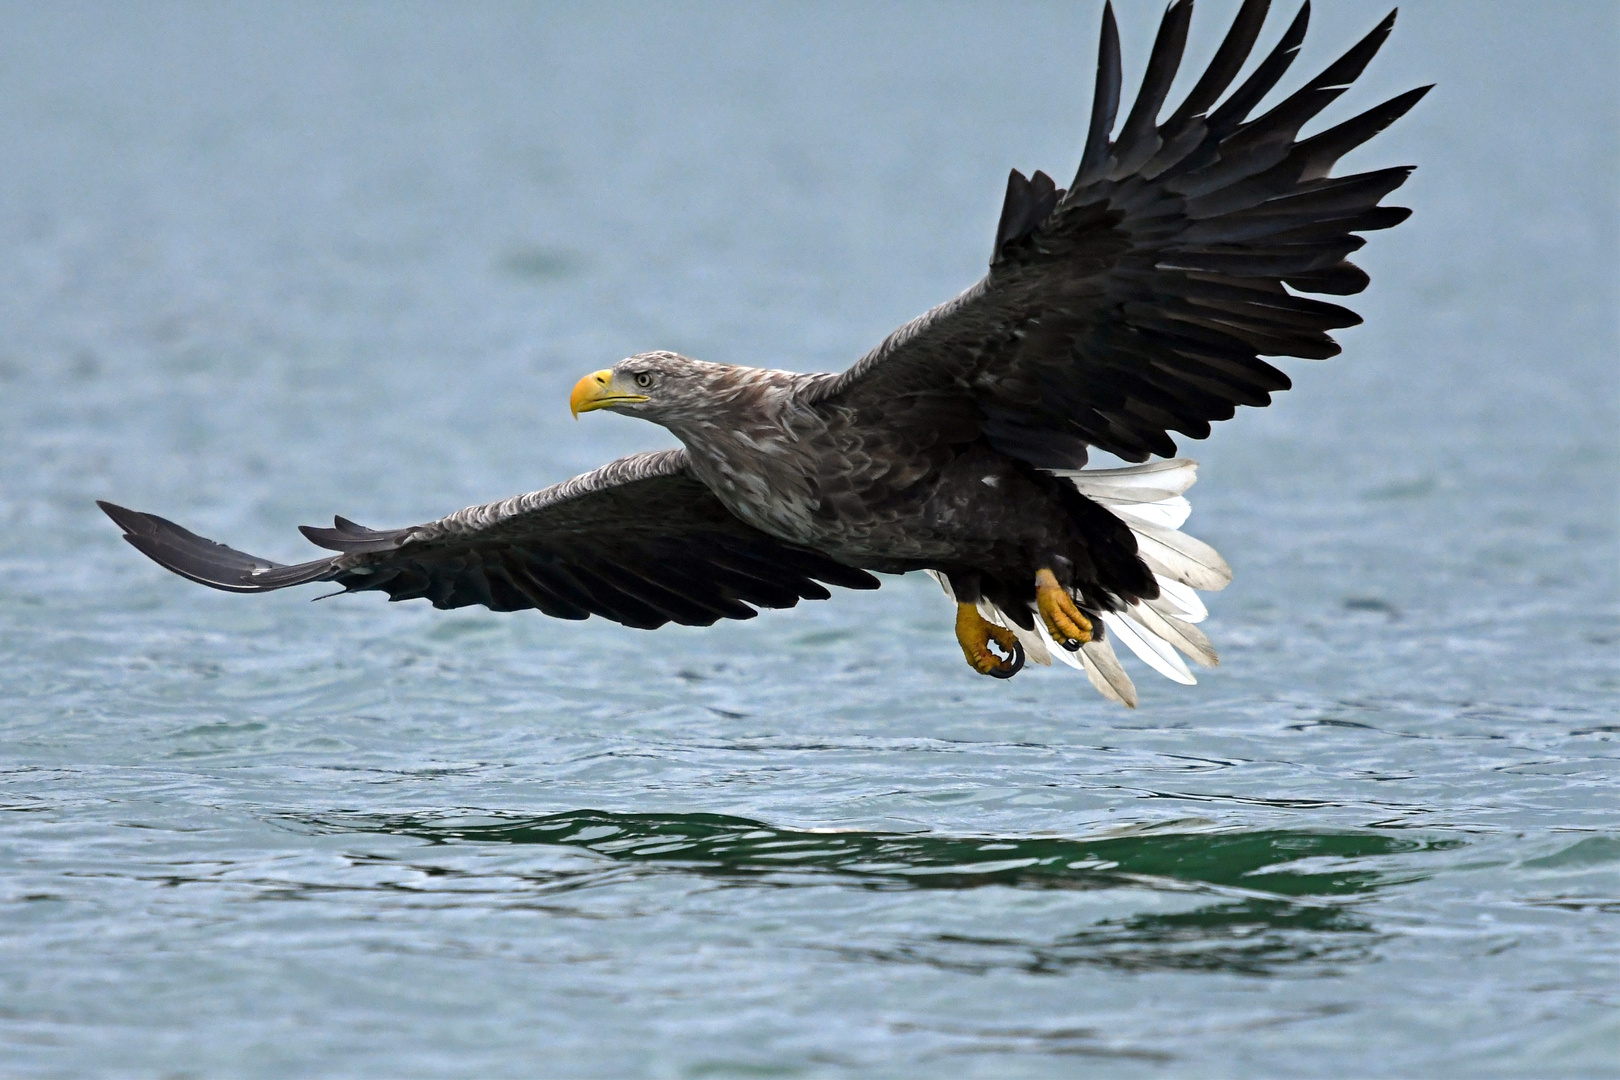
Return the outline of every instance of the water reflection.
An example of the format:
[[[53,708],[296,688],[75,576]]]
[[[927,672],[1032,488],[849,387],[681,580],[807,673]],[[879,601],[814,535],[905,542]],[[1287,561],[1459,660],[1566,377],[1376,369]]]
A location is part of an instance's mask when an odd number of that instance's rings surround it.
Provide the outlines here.
[[[330,816],[301,822],[324,830],[413,836],[437,844],[551,845],[585,849],[618,863],[619,870],[694,873],[736,885],[791,887],[832,882],[876,890],[967,889],[996,885],[1024,888],[1093,890],[1129,888],[1199,894],[1208,902],[1183,910],[1146,912],[1101,920],[1062,937],[1019,937],[1016,926],[996,935],[924,934],[874,943],[841,941],[823,947],[856,961],[923,965],[977,975],[994,969],[1058,975],[1086,965],[1125,971],[1222,972],[1241,975],[1320,974],[1369,958],[1383,935],[1355,906],[1355,897],[1424,875],[1408,863],[1389,866],[1388,859],[1454,848],[1462,842],[1360,832],[1251,831],[1247,832],[1151,832],[1086,839],[963,837],[786,829],[745,818],[708,814],[622,814],[582,810],[537,817],[500,819],[410,815],[382,817]],[[564,889],[586,887],[601,875],[565,875]]]
[[[1137,915],[1123,919],[1103,920],[1079,932],[1050,940],[1027,940],[1012,936],[980,937],[946,934],[923,937],[886,949],[837,949],[843,954],[867,960],[923,964],[935,968],[975,974],[1012,968],[1030,974],[1063,974],[1081,966],[1133,972],[1166,971],[1215,972],[1257,976],[1331,972],[1339,966],[1367,959],[1384,936],[1366,919],[1340,905],[1257,898],[1202,906],[1189,911]]]
[[[993,885],[1058,888],[1113,888],[1150,879],[1227,887],[1282,896],[1337,896],[1365,892],[1395,880],[1388,872],[1367,867],[1364,860],[1453,848],[1461,841],[1416,839],[1377,833],[1262,830],[1243,832],[1153,832],[1088,839],[956,837],[922,834],[783,829],[746,818],[712,814],[625,814],[582,809],[538,817],[475,820],[426,815],[367,816],[340,815],[303,819],[304,824],[339,831],[381,832],[443,843],[542,844],[583,848],[618,861],[675,865],[684,870],[770,884],[790,884],[796,874],[834,875],[866,887],[896,889],[959,889]]]

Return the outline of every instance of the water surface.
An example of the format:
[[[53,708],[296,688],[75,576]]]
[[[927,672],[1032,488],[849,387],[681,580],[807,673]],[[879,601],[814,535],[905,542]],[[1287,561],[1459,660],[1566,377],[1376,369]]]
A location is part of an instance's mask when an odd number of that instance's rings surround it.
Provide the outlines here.
[[[835,369],[981,272],[1007,168],[1072,170],[1087,107],[1096,5],[721,7],[7,5],[0,15],[0,679],[0,1068],[10,1075],[1376,1075],[1615,1074],[1620,1057],[1617,594],[1615,8],[1406,4],[1391,44],[1330,120],[1424,82],[1440,89],[1348,165],[1420,164],[1399,200],[1417,215],[1357,256],[1375,279],[1338,360],[1291,364],[1297,389],[1185,449],[1203,462],[1190,530],[1219,546],[1238,572],[1207,625],[1224,665],[1185,689],[1135,666],[1141,709],[1110,707],[1067,669],[986,681],[961,664],[945,599],[925,578],[706,630],[644,631],[355,598],[229,597],[168,576],[125,546],[92,499],[149,509],[271,558],[307,551],[292,526],[343,515],[387,527],[540,486],[669,437],[623,417],[566,417],[575,378],[643,348],[798,369]],[[1314,72],[1378,18],[1364,4],[1320,2],[1301,66]],[[1128,79],[1138,74],[1158,10],[1121,5]],[[1234,4],[1204,2],[1188,55],[1207,58]]]

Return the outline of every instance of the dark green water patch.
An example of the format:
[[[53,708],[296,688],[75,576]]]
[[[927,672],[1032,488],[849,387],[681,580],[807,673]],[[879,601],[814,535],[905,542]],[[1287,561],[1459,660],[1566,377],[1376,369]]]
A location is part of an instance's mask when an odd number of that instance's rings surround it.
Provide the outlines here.
[[[439,844],[536,844],[581,848],[615,860],[785,884],[795,875],[834,875],[872,887],[958,889],[989,885],[1103,889],[1154,878],[1300,897],[1353,895],[1422,875],[1410,872],[1395,875],[1367,867],[1363,860],[1456,848],[1462,841],[1417,839],[1369,832],[1316,832],[1281,830],[1146,833],[1092,839],[955,837],[921,834],[784,829],[746,818],[712,814],[625,814],[581,810],[536,817],[489,820],[423,815],[372,817],[342,815],[301,819],[302,824],[329,830],[412,836]]]
[[[1146,914],[1100,921],[1077,932],[1046,941],[940,934],[881,949],[837,948],[839,953],[869,961],[923,965],[972,975],[1010,969],[1037,975],[1060,975],[1085,966],[1130,972],[1181,971],[1257,976],[1331,974],[1347,965],[1371,959],[1375,946],[1385,937],[1367,919],[1338,905],[1278,899],[1251,898],[1172,913]]]

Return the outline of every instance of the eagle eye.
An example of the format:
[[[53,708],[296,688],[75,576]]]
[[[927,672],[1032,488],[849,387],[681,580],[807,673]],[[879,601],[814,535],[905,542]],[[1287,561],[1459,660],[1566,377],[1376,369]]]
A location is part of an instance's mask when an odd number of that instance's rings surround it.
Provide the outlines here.
[[[654,380],[652,374],[645,372],[639,372],[634,377],[634,381],[637,386],[644,389],[652,385]]]

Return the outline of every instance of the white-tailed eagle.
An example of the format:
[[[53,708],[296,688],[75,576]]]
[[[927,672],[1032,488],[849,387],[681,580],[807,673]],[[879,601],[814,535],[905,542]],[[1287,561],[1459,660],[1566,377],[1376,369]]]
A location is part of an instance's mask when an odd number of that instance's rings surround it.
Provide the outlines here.
[[[1132,705],[1136,695],[1109,642],[1119,640],[1170,679],[1194,681],[1180,654],[1210,666],[1217,658],[1196,624],[1207,612],[1195,591],[1223,588],[1231,573],[1212,548],[1180,532],[1196,465],[1177,458],[1171,432],[1202,439],[1240,405],[1263,407],[1290,379],[1260,357],[1327,358],[1340,352],[1328,332],[1361,321],[1347,308],[1300,294],[1357,294],[1369,281],[1346,257],[1364,244],[1360,233],[1396,226],[1410,211],[1378,204],[1410,175],[1409,166],[1332,177],[1334,163],[1406,113],[1428,89],[1414,89],[1304,140],[1298,132],[1359,76],[1392,29],[1394,13],[1317,77],[1261,115],[1250,116],[1294,60],[1307,26],[1308,4],[1251,74],[1227,94],[1258,38],[1269,0],[1246,0],[1206,71],[1167,119],[1159,119],[1184,49],[1193,3],[1179,0],[1165,11],[1136,100],[1115,135],[1122,71],[1114,12],[1105,7],[1088,137],[1073,182],[1061,189],[1044,173],[1010,175],[987,275],[962,294],[902,327],[843,374],[803,374],[698,361],[668,352],[644,352],[581,379],[571,397],[574,414],[604,408],[664,425],[685,448],[630,456],[558,485],[412,527],[377,531],[337,517],[333,527],[301,530],[332,555],[288,566],[234,551],[155,516],[101,503],[134,547],[173,572],[224,591],[261,592],[317,581],[452,608],[474,604],[582,620],[593,613],[635,628],[705,624],[830,596],[824,584],[875,589],[874,573],[932,572],[957,603],[956,636],[975,671],[1000,678],[1055,657],[1084,670],[1104,696]],[[1084,469],[1091,446],[1132,462],[1168,459],[1121,469]]]

